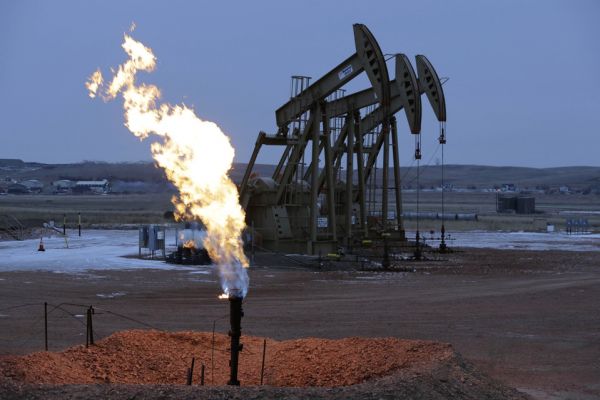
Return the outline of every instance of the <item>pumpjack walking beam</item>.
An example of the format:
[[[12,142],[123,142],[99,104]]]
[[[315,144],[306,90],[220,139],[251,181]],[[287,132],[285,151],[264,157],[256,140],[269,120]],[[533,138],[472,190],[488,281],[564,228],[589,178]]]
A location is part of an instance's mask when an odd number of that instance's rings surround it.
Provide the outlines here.
[[[383,54],[373,35],[364,24],[353,24],[356,52],[345,60],[324,76],[312,84],[299,95],[289,101],[276,111],[276,121],[280,132],[285,134],[287,126],[290,122],[299,117],[311,108],[314,104],[324,100],[328,96],[365,70],[373,86],[373,89],[382,103],[389,100],[389,79],[387,73],[387,68]]]
[[[274,136],[270,136],[259,134],[253,155],[246,171],[241,190],[242,199],[257,155],[263,144],[276,144],[285,145],[287,149],[291,145],[287,136],[288,126],[291,122],[310,110],[316,104],[325,100],[325,98],[364,71],[367,75],[372,84],[374,92],[382,105],[389,101],[389,80],[386,63],[380,48],[372,34],[364,24],[354,24],[353,28],[356,52],[345,60],[324,76],[309,86],[297,96],[291,99],[276,111],[276,120],[278,127],[278,133]],[[299,132],[294,144],[292,154],[283,168],[284,172],[279,175],[278,183],[285,186],[293,175],[292,173],[297,166],[299,157],[303,154],[307,143],[310,139],[310,124],[315,122],[313,113],[309,113],[311,117],[303,132]],[[286,150],[282,159],[286,158],[290,150]],[[280,203],[282,195],[278,195],[278,200]]]
[[[418,70],[422,71],[418,81],[419,94],[426,94],[433,108],[437,118],[441,121],[445,121],[446,116],[445,111],[445,104],[442,85],[432,65],[424,56],[416,56]],[[381,110],[376,109],[369,115],[363,118],[361,125],[362,132],[368,132],[383,121]],[[379,135],[373,148],[369,150],[369,156],[365,168],[365,179],[369,179],[368,178],[376,160],[378,154],[383,144],[383,136]],[[404,107],[404,102],[399,95],[392,99],[390,111],[393,115]],[[420,133],[420,120],[421,112],[419,106],[418,115],[419,125],[413,125],[409,123],[412,133],[416,134]],[[416,116],[417,110],[414,111]]]
[[[297,96],[289,101],[276,111],[276,118],[279,129],[278,133],[284,135],[287,131],[287,125],[293,120],[310,110],[310,105],[323,102],[325,98],[363,71],[366,72],[374,91],[380,100],[382,107],[389,107],[389,80],[386,63],[382,52],[374,37],[364,24],[353,25],[356,53],[344,61],[323,77],[312,84],[305,90]],[[278,182],[280,186],[277,198],[279,202],[293,172],[297,167],[299,159],[290,158],[286,166],[282,177]],[[295,149],[299,155],[303,154],[307,141],[301,139]],[[308,124],[302,135],[302,137],[308,136]],[[313,120],[313,112],[310,119]],[[311,161],[318,160],[318,157]],[[312,167],[307,170],[312,171]]]
[[[390,82],[391,99],[387,118],[391,119],[394,114],[404,109],[412,133],[419,133],[421,128],[421,108],[420,93],[417,78],[407,57],[399,53],[396,57],[396,79]],[[345,97],[328,104],[328,110],[335,110],[327,113],[331,117],[353,112],[377,103],[377,94],[371,89],[367,89]],[[384,124],[385,114],[383,108],[377,108],[362,119],[361,130],[363,134],[372,130],[377,126]],[[347,137],[348,128],[344,125],[334,147],[334,161],[336,162],[334,172],[338,171],[343,148],[343,144]],[[382,134],[378,138],[379,142],[376,153],[371,157],[376,159],[382,144],[384,135]],[[319,181],[322,185],[323,178]]]

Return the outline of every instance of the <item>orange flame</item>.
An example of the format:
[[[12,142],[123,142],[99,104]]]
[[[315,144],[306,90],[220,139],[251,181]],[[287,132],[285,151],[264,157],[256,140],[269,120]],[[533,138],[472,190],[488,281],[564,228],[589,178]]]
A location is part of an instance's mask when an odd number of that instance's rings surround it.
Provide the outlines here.
[[[159,136],[162,140],[151,145],[152,155],[157,164],[164,169],[169,180],[177,186],[179,195],[172,199],[178,218],[201,219],[208,230],[204,245],[211,258],[219,267],[222,285],[225,295],[232,290],[241,291],[245,297],[248,285],[248,276],[245,268],[249,265],[243,250],[241,235],[245,225],[245,214],[239,203],[237,188],[227,175],[233,162],[234,150],[229,139],[215,123],[200,119],[193,110],[184,105],[157,104],[161,91],[154,85],[136,84],[135,78],[138,71],[152,72],[156,65],[156,58],[151,49],[125,34],[122,46],[129,58],[125,63],[119,66],[102,96],[106,100],[114,99],[120,92],[124,100],[125,124],[132,133],[143,140],[151,134]],[[90,78],[86,84],[90,97],[95,97],[104,84],[102,75],[99,69]]]
[[[103,82],[103,78],[100,70],[99,69],[93,73],[88,82],[85,84],[89,92],[89,96],[92,98],[96,97],[96,94],[99,88],[102,84]]]
[[[195,241],[193,240],[188,240],[183,244],[183,248],[192,249],[196,247]]]

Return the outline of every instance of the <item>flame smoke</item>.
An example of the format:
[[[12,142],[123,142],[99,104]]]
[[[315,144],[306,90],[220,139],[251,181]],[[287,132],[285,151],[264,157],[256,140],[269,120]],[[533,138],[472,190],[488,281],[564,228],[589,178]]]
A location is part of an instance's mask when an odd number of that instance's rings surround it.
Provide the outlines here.
[[[98,93],[105,100],[112,100],[121,92],[124,102],[125,126],[140,139],[146,139],[151,133],[163,139],[151,145],[152,155],[157,164],[164,169],[169,180],[177,186],[179,194],[172,199],[178,218],[201,219],[208,230],[203,244],[219,270],[223,290],[226,295],[232,292],[246,294],[249,281],[247,273],[248,261],[243,251],[241,236],[245,225],[245,215],[239,203],[237,188],[227,175],[232,165],[234,150],[229,139],[215,123],[200,119],[193,110],[184,105],[157,104],[161,91],[154,85],[136,84],[136,74],[140,71],[152,72],[156,65],[156,58],[151,50],[125,33],[122,47],[130,58],[115,71],[111,81],[105,85],[100,69],[93,73],[86,84],[90,97],[94,98]],[[105,88],[104,92],[99,93],[101,88]]]

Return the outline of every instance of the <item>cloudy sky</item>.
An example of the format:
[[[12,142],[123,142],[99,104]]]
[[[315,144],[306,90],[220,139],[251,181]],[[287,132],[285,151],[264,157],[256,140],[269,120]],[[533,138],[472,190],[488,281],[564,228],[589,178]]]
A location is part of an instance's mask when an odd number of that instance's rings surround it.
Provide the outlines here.
[[[192,104],[202,118],[217,122],[232,139],[238,162],[247,162],[259,131],[276,132],[274,111],[289,98],[290,75],[307,75],[317,79],[354,52],[352,24],[360,21],[370,28],[385,53],[425,54],[442,76],[451,78],[445,86],[448,115],[447,163],[461,164],[511,165],[539,167],[600,164],[600,1],[554,1],[366,1],[47,1],[1,0],[0,5],[0,157],[45,162],[74,162],[83,160],[134,161],[150,159],[149,144],[140,142],[124,128],[120,102],[104,103],[88,98],[83,82],[98,67],[106,72],[126,59],[119,44],[133,21],[137,26],[133,36],[153,49],[158,59],[157,71],[143,79],[160,87],[167,102]],[[437,123],[428,105],[424,102],[423,127],[424,160],[435,158]],[[414,145],[403,114],[399,114],[402,165],[410,164]],[[280,157],[276,147],[262,153],[259,162],[274,163]],[[364,77],[348,89],[356,90],[367,86]]]

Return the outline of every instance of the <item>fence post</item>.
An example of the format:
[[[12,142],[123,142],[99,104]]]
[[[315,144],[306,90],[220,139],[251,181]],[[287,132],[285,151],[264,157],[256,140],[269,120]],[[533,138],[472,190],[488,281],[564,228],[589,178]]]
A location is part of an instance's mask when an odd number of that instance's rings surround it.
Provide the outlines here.
[[[89,309],[87,309],[86,312],[86,347],[87,349],[89,345],[90,329],[90,318]]]
[[[93,323],[93,319],[92,314],[93,316],[94,312],[93,306],[90,306],[88,310],[89,314],[89,327],[90,341],[90,345],[94,345]]]
[[[192,385],[193,378],[193,374],[195,359],[195,357],[192,357],[191,367],[187,369],[187,380],[186,384],[188,385]]]
[[[91,306],[87,309],[86,314],[86,348],[90,345],[94,345],[93,326],[93,324],[92,315],[94,311],[92,306]]]
[[[45,347],[45,351],[48,351],[48,328],[47,309],[47,302],[44,302],[44,327]]]
[[[263,346],[262,363],[261,370],[260,385],[263,385],[264,371],[265,364],[266,348],[266,339],[264,339]]]
[[[201,386],[204,386],[205,384],[205,367],[204,363],[202,363],[201,368]]]

